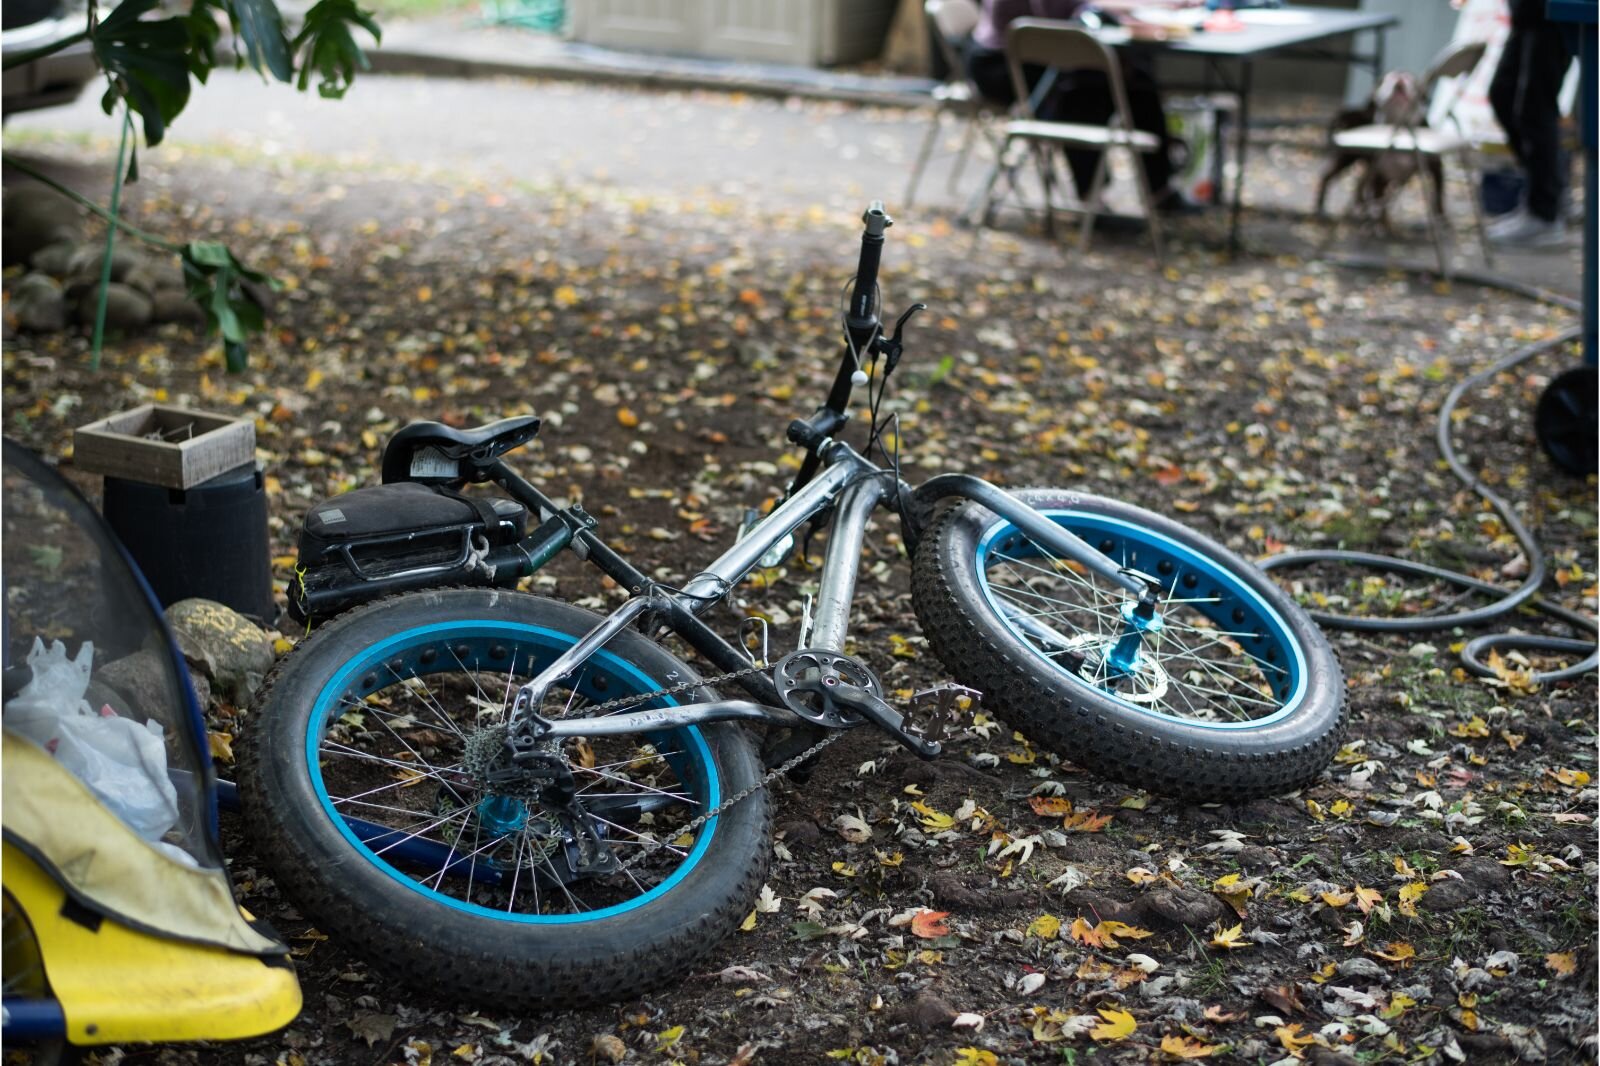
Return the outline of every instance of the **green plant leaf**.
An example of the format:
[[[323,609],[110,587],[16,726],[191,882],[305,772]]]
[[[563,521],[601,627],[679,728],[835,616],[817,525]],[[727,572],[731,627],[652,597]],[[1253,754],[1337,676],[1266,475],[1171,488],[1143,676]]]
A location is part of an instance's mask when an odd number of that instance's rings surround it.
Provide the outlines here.
[[[184,247],[181,258],[190,297],[198,302],[206,315],[208,325],[222,336],[228,371],[243,371],[248,361],[247,339],[264,327],[265,311],[260,298],[272,284],[266,276],[241,264],[224,244],[212,241],[193,241]]]
[[[154,8],[157,0],[124,0],[90,34],[96,61],[112,80],[114,90],[102,98],[102,107],[110,114],[120,96],[142,119],[147,146],[160,143],[166,128],[187,103],[190,91],[188,52],[192,37],[184,20],[176,17],[146,20],[140,17]]]
[[[306,14],[301,30],[294,40],[295,51],[302,52],[298,88],[305,91],[314,71],[319,78],[318,91],[324,98],[339,98],[347,91],[358,70],[368,70],[369,64],[364,51],[356,42],[352,30],[354,26],[364,29],[381,44],[381,30],[369,12],[363,10],[352,0],[319,0]]]
[[[280,81],[287,82],[294,76],[290,45],[285,33],[281,16],[274,0],[225,0],[231,23],[245,49],[244,59],[255,69],[269,73]]]

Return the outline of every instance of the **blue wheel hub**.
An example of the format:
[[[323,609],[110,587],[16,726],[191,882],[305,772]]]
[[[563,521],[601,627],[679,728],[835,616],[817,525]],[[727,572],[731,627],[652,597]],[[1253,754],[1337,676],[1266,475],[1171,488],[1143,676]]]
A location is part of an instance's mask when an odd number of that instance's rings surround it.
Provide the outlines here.
[[[1119,612],[1124,623],[1123,632],[1107,657],[1110,677],[1126,677],[1136,673],[1140,665],[1140,649],[1146,639],[1161,633],[1164,627],[1160,614],[1152,610],[1144,609],[1142,604],[1129,602],[1124,604]]]
[[[526,809],[520,801],[512,797],[491,795],[484,798],[477,804],[477,817],[484,831],[492,836],[504,836],[518,831],[526,824],[527,816]]]

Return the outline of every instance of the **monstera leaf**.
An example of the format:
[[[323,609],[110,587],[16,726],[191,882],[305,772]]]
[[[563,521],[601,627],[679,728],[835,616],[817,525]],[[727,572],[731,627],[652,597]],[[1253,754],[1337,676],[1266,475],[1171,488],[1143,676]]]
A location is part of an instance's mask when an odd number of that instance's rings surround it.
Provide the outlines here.
[[[351,0],[320,0],[306,14],[301,30],[294,40],[295,51],[304,51],[300,67],[298,89],[306,90],[314,69],[319,78],[318,91],[324,98],[339,98],[345,93],[358,70],[366,70],[369,65],[365,53],[353,38],[352,27],[359,27],[371,34],[375,41],[381,42],[381,31],[369,13],[361,9]]]
[[[158,0],[125,0],[94,28],[91,37],[95,58],[113,83],[101,102],[106,113],[111,114],[120,99],[141,116],[147,145],[160,143],[166,127],[186,105],[190,91],[190,68],[188,52],[192,40],[190,31],[183,18],[142,19],[143,15],[154,9]]]

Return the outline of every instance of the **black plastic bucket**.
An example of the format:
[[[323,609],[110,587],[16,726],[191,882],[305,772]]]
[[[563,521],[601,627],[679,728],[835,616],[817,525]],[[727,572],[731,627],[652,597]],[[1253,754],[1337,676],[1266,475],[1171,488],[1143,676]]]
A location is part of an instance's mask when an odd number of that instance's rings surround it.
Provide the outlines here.
[[[272,624],[277,611],[272,594],[265,486],[261,469],[254,463],[243,465],[183,491],[114,477],[105,477],[103,512],[105,519],[134,558],[163,607],[193,596],[217,601],[263,624]]]

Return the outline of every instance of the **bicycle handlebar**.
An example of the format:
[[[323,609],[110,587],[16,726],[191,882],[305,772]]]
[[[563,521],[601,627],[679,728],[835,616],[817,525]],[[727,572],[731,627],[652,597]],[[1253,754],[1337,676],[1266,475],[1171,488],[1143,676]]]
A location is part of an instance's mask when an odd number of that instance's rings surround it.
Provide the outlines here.
[[[810,419],[793,421],[788,430],[789,440],[807,449],[807,454],[789,490],[791,495],[808,482],[820,466],[818,449],[823,441],[837,434],[848,417],[849,401],[859,375],[865,379],[859,362],[865,359],[881,328],[876,296],[879,267],[886,231],[893,223],[882,201],[873,200],[862,217],[864,228],[861,240],[861,251],[845,317],[847,339],[840,366],[826,402]]]

